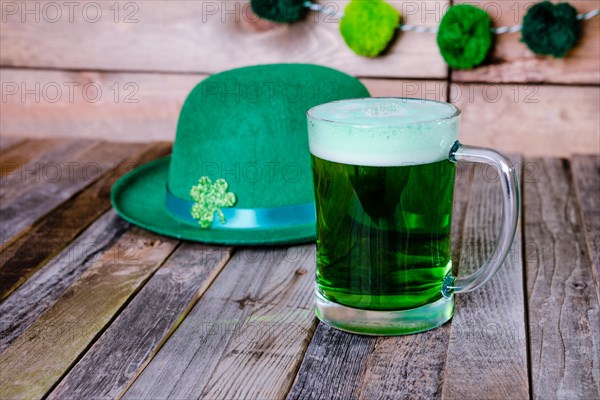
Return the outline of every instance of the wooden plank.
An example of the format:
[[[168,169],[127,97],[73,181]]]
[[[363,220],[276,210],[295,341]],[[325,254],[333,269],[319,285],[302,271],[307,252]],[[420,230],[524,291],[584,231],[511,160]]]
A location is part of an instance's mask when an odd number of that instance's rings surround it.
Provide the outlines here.
[[[70,21],[67,8],[63,10],[62,17],[50,24],[42,18],[36,24],[34,15],[26,15],[24,23],[20,9],[14,14],[7,15],[3,24],[3,38],[0,64],[4,66],[93,70],[187,72],[215,73],[227,69],[255,64],[300,62],[322,64],[359,76],[374,76],[446,78],[447,68],[437,48],[435,34],[403,32],[388,53],[375,59],[361,57],[350,51],[340,36],[338,18],[311,12],[304,21],[291,24],[270,24],[256,20],[245,1],[228,2],[165,0],[149,2],[118,2],[116,7],[112,3],[100,2],[89,10],[90,16],[86,19],[81,6]],[[447,8],[448,0],[424,0],[418,3],[407,0],[391,0],[391,4],[405,14],[405,23],[436,26],[439,21],[440,10]],[[326,4],[328,9],[342,11],[349,1],[331,1]],[[101,9],[101,19],[95,23],[87,21],[96,17],[96,7]],[[41,14],[47,2],[40,2],[39,6]],[[115,24],[115,7],[120,11]],[[132,13],[129,24],[123,20]],[[21,43],[28,43],[27,50],[23,47]]]
[[[600,154],[600,127],[597,110],[600,105],[600,89],[593,87],[577,87],[542,85],[460,85],[453,85],[450,98],[462,111],[462,127],[460,133],[461,141],[468,144],[493,147],[502,151],[519,153],[532,156],[568,156],[573,153],[592,154]]]
[[[447,101],[447,95],[448,83],[444,80],[384,79],[363,78],[361,81],[368,89],[372,97],[401,97],[425,99],[439,101]]]
[[[319,321],[317,328],[304,357],[303,361],[287,399],[355,399],[359,397],[360,388],[363,382],[364,370],[367,357],[374,349],[376,339],[372,337],[351,334],[337,330]]]
[[[456,81],[481,82],[548,82],[590,84],[597,85],[600,80],[600,18],[595,18],[582,23],[583,27],[581,37],[576,46],[562,59],[556,59],[551,57],[537,56],[529,50],[525,44],[520,42],[522,35],[518,33],[496,35],[495,46],[489,62],[484,65],[473,70],[453,71],[452,78]],[[537,1],[527,0],[501,1],[492,0],[454,0],[454,3],[470,3],[486,10],[492,19],[494,26],[511,26],[521,24],[527,9]],[[598,8],[598,3],[594,1],[584,0],[569,1],[581,14]]]
[[[111,143],[101,143],[87,151],[71,159],[63,159],[62,164],[54,164],[50,172],[42,172],[39,183],[33,185],[7,203],[3,202],[0,206],[0,211],[3,216],[3,223],[0,232],[0,243],[5,244],[34,223],[41,217],[55,208],[75,194],[98,179],[105,171],[109,171],[117,163],[139,148],[139,144]]]
[[[68,167],[65,163],[69,162],[78,157],[98,144],[100,142],[93,140],[68,140],[53,149],[50,149],[39,158],[19,168],[18,173],[10,174],[3,177],[0,181],[0,198],[2,205],[6,205],[11,202],[20,195],[35,186],[47,184],[50,180],[55,181],[61,172],[63,167]]]
[[[92,83],[101,87],[108,101],[90,102],[79,92],[74,93],[72,102],[66,92],[56,103],[44,95],[37,103],[32,95],[23,102],[19,93],[9,96],[3,104],[5,115],[0,121],[0,129],[4,132],[19,133],[28,132],[29,137],[51,137],[56,136],[82,138],[99,138],[115,141],[125,141],[174,140],[179,111],[187,95],[195,85],[207,76],[201,74],[82,72],[43,70],[8,69],[2,71],[2,80],[33,88],[38,82],[42,87],[56,83],[64,84],[72,82],[80,87]],[[433,100],[446,101],[447,82],[439,80],[361,79],[373,96],[395,96],[425,98]],[[122,89],[115,101],[111,87]]]
[[[525,182],[524,191],[525,201],[525,236],[529,249],[526,260],[532,390],[535,399],[561,398],[600,398],[600,309],[596,292],[592,284],[593,276],[585,240],[580,211],[572,181],[569,162],[565,160],[547,158],[541,159],[536,158],[527,160],[537,167],[536,173],[531,180]]]
[[[3,135],[5,136],[0,136],[0,152],[2,155],[7,151],[24,143],[25,139],[15,136],[7,136]]]
[[[37,140],[22,140],[18,146],[15,146],[8,150],[2,152],[2,159],[0,165],[0,178],[16,173],[20,173],[22,177],[24,172],[22,170],[26,164],[35,159],[39,158],[59,145],[64,143],[64,140],[56,139],[39,139]],[[20,169],[22,171],[16,171]]]
[[[320,322],[309,346],[291,391],[288,395],[288,399],[319,399],[323,398],[344,400],[359,398],[365,399],[380,398],[439,398],[449,336],[449,323],[435,330],[416,335],[379,338],[355,335],[334,329]],[[472,166],[468,164],[459,164],[456,177],[452,232],[453,248],[453,264],[458,265],[463,224],[472,178]],[[341,378],[345,384],[338,384]]]
[[[195,243],[186,243],[179,247],[110,326],[107,330],[50,395],[49,399],[80,398],[117,398],[144,368],[189,312],[230,258],[233,252],[233,248],[201,246]]]
[[[522,239],[519,227],[510,253],[500,270],[483,288],[472,292],[455,295],[456,307],[451,328],[442,393],[442,399],[487,398],[514,398],[523,399],[529,397],[525,316],[525,298],[523,285]],[[479,164],[475,169],[475,176],[466,213],[461,254],[461,275],[474,272],[492,252],[500,227],[502,212],[502,197],[501,188],[495,173],[485,166]],[[520,174],[521,158],[513,155],[512,160]]]
[[[584,226],[588,253],[590,257],[592,265],[592,271],[599,300],[600,298],[600,199],[599,195],[600,191],[600,156],[578,156],[573,157],[571,166],[573,173],[573,179],[578,201],[581,209],[583,226]]]
[[[314,329],[314,317],[312,310],[314,275],[314,245],[285,248],[239,250],[233,257],[188,316],[125,394],[124,398],[260,398],[282,398],[288,391],[305,349]]]
[[[119,310],[138,289],[161,265],[177,245],[176,241],[159,237],[137,228],[126,234],[73,284],[56,303],[44,313],[0,355],[0,363],[3,367],[2,380],[0,384],[0,398],[23,398],[38,399],[43,397],[59,380],[83,352],[90,346]]]
[[[131,227],[112,210],[103,215],[70,244],[64,250],[30,278],[9,297],[0,303],[0,353],[6,349],[19,335],[38,319],[40,315],[53,305],[82,274]]]
[[[476,85],[452,84],[449,98],[463,110],[461,140],[467,143],[494,147],[509,152],[518,152],[528,155],[542,155],[567,156],[573,153],[600,153],[599,141],[600,131],[596,110],[600,104],[600,93],[596,88],[532,85]],[[3,130],[30,131],[46,136],[65,135],[95,137],[101,136],[117,141],[146,141],[150,139],[173,140],[180,108],[189,90],[205,76],[197,75],[114,73],[74,73],[70,72],[9,70],[13,75],[12,80],[30,82],[75,81],[85,84],[86,79],[98,82],[103,88],[117,83],[122,86],[133,81],[139,86],[139,104],[123,104],[110,101],[94,103],[83,101],[80,95],[73,104],[28,101],[27,107],[11,96],[2,108],[10,111],[0,122],[4,126]],[[447,83],[439,80],[369,79],[361,79],[374,96],[396,96],[415,97],[446,101]],[[577,135],[564,134],[571,131]]]
[[[46,70],[4,69],[2,75],[1,81],[15,84],[20,87],[33,88],[37,85],[41,88],[57,85],[61,88],[61,97],[54,101],[54,92],[41,92],[39,101],[31,94],[22,99],[20,89],[15,94],[6,96],[6,101],[2,102],[3,117],[0,121],[0,131],[17,135],[26,132],[29,137],[51,137],[56,136],[80,138],[98,138],[114,141],[134,141],[147,142],[153,140],[174,140],[178,116],[182,105],[187,95],[195,85],[204,79],[207,75],[195,74],[127,73],[115,72],[81,72]],[[102,96],[98,101],[94,101],[95,88],[100,88]],[[69,85],[77,89],[69,96]],[[87,84],[89,88],[89,95],[82,90]]]
[[[152,143],[147,145],[119,145],[120,151],[116,151],[113,160],[117,160],[126,154],[133,154],[114,165],[90,186],[52,211],[40,221],[21,238],[13,242],[0,255],[0,301],[8,296],[46,262],[57,254],[94,221],[101,215],[110,208],[110,191],[113,184],[118,178],[135,167],[170,153],[171,145],[167,143]],[[112,144],[108,150],[112,151],[116,148]]]

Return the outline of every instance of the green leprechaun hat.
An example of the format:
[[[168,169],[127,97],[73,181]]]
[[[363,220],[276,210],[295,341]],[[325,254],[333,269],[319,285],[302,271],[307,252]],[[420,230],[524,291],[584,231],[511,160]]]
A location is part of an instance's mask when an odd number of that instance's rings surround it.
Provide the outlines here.
[[[330,68],[304,64],[275,64],[240,68],[213,75],[196,86],[187,97],[180,114],[172,155],[141,166],[124,176],[113,186],[111,196],[113,207],[127,221],[154,232],[181,239],[220,244],[242,244],[249,245],[294,243],[315,240],[315,211],[307,133],[306,111],[314,106],[336,100],[369,96],[368,91],[357,79]]]

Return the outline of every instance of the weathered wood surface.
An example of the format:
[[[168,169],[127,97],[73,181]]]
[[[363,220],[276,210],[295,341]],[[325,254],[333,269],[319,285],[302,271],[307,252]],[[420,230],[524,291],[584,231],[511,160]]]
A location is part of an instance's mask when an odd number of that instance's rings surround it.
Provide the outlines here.
[[[600,153],[600,130],[595,110],[600,106],[600,92],[597,87],[578,87],[543,85],[499,84],[449,84],[444,80],[396,79],[382,79],[364,78],[363,82],[374,96],[399,96],[424,98],[443,101],[450,99],[463,110],[462,118],[461,139],[465,143],[490,146],[506,152],[517,152],[531,156],[546,155],[567,157],[575,153]],[[2,76],[9,75],[11,80],[28,84],[38,81],[45,85],[51,82],[78,82],[82,85],[93,82],[104,88],[106,100],[93,103],[85,100],[79,92],[72,104],[66,96],[55,104],[43,100],[36,104],[33,98],[26,98],[26,108],[18,96],[9,96],[3,106],[3,116],[0,120],[0,127],[3,132],[25,133],[40,136],[100,137],[116,141],[174,140],[179,110],[190,90],[206,76],[201,74],[155,74],[42,71],[13,69],[2,72]],[[137,85],[136,103],[122,103],[132,89],[120,91],[121,100],[115,103],[110,86],[117,84],[121,89],[129,83]],[[568,131],[578,133],[572,135],[564,134]]]
[[[496,35],[495,45],[489,61],[474,70],[453,71],[452,76],[453,80],[471,82],[523,82],[547,82],[588,84],[597,85],[600,81],[600,18],[595,18],[582,23],[583,28],[580,39],[575,47],[562,59],[557,59],[550,57],[538,56],[531,52],[521,40],[521,33],[516,33]],[[521,24],[527,9],[538,1],[524,0],[501,1],[493,0],[454,0],[454,4],[467,3],[475,5],[487,11],[491,18],[494,26],[512,26]],[[598,1],[574,0],[570,2],[581,14],[598,8]]]
[[[232,68],[256,64],[297,62],[323,64],[359,76],[381,76],[443,78],[447,77],[447,68],[437,48],[434,34],[407,32],[400,34],[397,41],[386,55],[373,59],[358,56],[347,47],[340,34],[338,19],[327,15],[310,12],[304,21],[291,24],[269,24],[255,19],[246,1],[217,2],[215,1],[178,1],[126,2],[98,2],[102,15],[97,23],[87,21],[96,18],[96,7],[91,7],[88,17],[80,5],[70,22],[67,9],[63,9],[62,18],[50,23],[41,18],[36,24],[32,14],[22,23],[22,13],[7,15],[3,24],[3,37],[0,64],[4,66],[91,70],[134,71],[163,71],[213,73]],[[448,4],[448,0],[419,2],[392,0],[391,4],[400,11],[404,11],[406,23],[435,26],[439,21],[439,11]],[[326,3],[329,9],[342,11],[348,1],[332,1]],[[115,24],[115,7],[120,11]]]
[[[373,351],[376,339],[372,337],[351,334],[334,329],[325,324],[319,322],[315,333],[309,345],[293,385],[286,399],[353,399],[358,398],[363,380],[365,366],[368,355]]]
[[[111,210],[97,220],[67,247],[30,278],[11,295],[0,304],[0,352],[4,351],[19,335],[38,319],[40,315],[56,302],[83,273],[95,263],[101,255],[132,227]]]
[[[37,24],[34,15],[27,15],[24,23],[21,9],[14,14],[7,14],[3,23],[4,38],[0,62],[2,66],[127,71],[164,71],[215,73],[225,69],[259,63],[282,62],[310,62],[328,65],[361,76],[445,78],[447,71],[436,45],[435,34],[402,32],[388,54],[372,60],[357,56],[348,49],[340,36],[338,18],[311,12],[304,21],[292,24],[272,24],[256,20],[245,2],[218,3],[207,1],[189,2],[181,1],[132,3],[100,3],[102,16],[97,23],[86,21],[87,14],[80,6],[70,22],[67,9],[62,10],[62,18],[52,23],[45,21],[44,2],[40,3]],[[453,71],[453,78],[460,81],[481,82],[548,82],[597,84],[600,79],[599,18],[583,22],[582,39],[565,59],[535,56],[521,41],[521,33],[497,35],[495,49],[485,65],[470,71]],[[404,14],[406,23],[427,26],[437,26],[449,3],[429,1],[417,2],[392,0],[391,4]],[[511,2],[455,0],[478,5],[487,11],[495,26],[520,24],[527,9],[532,3],[526,0],[516,0]],[[598,7],[596,1],[576,0],[571,3],[582,13]],[[325,3],[329,9],[342,11],[347,1]],[[27,43],[32,47],[25,51],[19,43]],[[95,6],[88,18],[95,19]],[[84,46],[93,39],[96,46]]]
[[[590,154],[600,154],[600,126],[598,122],[598,108],[600,104],[600,90],[596,87],[580,87],[541,85],[481,85],[453,84],[450,98],[462,111],[460,138],[463,143],[490,147],[504,151],[534,156],[542,155],[568,157],[573,153]]]
[[[30,160],[38,158],[63,142],[65,140],[55,139],[39,139],[37,140],[24,140],[2,151],[0,163],[0,178],[3,178],[7,175],[15,173],[22,173],[26,171],[17,171],[23,168]]]
[[[585,234],[588,252],[590,256],[592,264],[592,271],[597,292],[600,300],[600,156],[575,156],[572,160],[571,166],[573,173],[573,179],[577,195],[577,199],[581,208],[582,216],[582,222],[585,229]]]
[[[445,80],[429,80],[407,79],[384,79],[362,78],[361,81],[368,89],[372,97],[401,97],[426,99],[440,101],[446,101],[448,84]]]
[[[311,310],[314,280],[314,245],[286,248],[239,250],[181,325],[150,363],[123,397],[127,399],[156,398],[282,398],[288,391],[314,329],[314,316]]]
[[[0,365],[2,365],[2,382],[0,382],[0,398],[19,398],[38,399],[43,397],[61,378],[82,353],[88,348],[126,302],[162,264],[177,245],[176,241],[159,237],[134,229],[122,237],[64,293],[62,297],[12,343],[0,356]]]
[[[364,399],[379,398],[406,398],[410,397],[433,398],[440,398],[449,334],[450,325],[447,324],[435,330],[417,335],[381,338],[359,336],[336,330],[323,323],[319,323],[292,388],[287,399],[319,399],[323,398],[344,400],[358,398]],[[471,164],[459,164],[456,176],[455,198],[453,213],[452,239],[454,243],[453,250],[453,259],[458,266],[464,217],[473,177]],[[345,384],[339,385],[341,379]]]
[[[577,156],[572,161],[554,159],[528,159],[518,164],[523,170],[524,228],[503,268],[483,289],[459,296],[453,321],[434,331],[404,337],[378,338],[347,334],[317,323],[311,310],[314,275],[314,245],[249,249],[210,247],[161,238],[132,227],[111,210],[86,219],[88,225],[56,248],[39,236],[40,249],[48,251],[47,261],[0,304],[0,398],[224,398],[297,399],[495,398],[584,399],[600,397],[600,308],[595,287],[597,252],[600,168],[598,156]],[[480,264],[496,239],[500,209],[499,187],[492,169],[458,164],[453,223],[453,261],[464,275]],[[32,224],[33,228],[11,243],[29,240],[60,211],[69,220],[65,210],[106,205],[110,179],[106,175],[76,191],[51,212]],[[19,188],[11,173],[0,184],[9,191],[25,193],[33,188]],[[75,158],[100,146],[87,141],[87,149],[66,145]],[[162,152],[160,144],[137,153],[138,160]],[[57,217],[47,235],[61,234],[61,219]],[[27,143],[15,143],[3,156]],[[72,224],[65,223],[62,230],[74,232]],[[35,158],[49,163],[48,154]]]
[[[518,228],[514,243],[507,258],[498,272],[483,288],[472,292],[455,295],[456,307],[450,330],[450,335],[442,394],[443,399],[486,398],[527,398],[529,394],[525,316],[526,301],[524,292],[521,229]],[[496,173],[490,166],[479,165],[475,167],[474,179],[465,218],[461,255],[461,275],[473,273],[489,256],[496,257],[492,253],[500,228],[503,201],[500,183]],[[523,161],[519,156],[510,157],[520,178]]]
[[[2,72],[2,81],[13,82],[31,89],[38,83],[41,88],[56,84],[62,88],[60,98],[54,101],[54,92],[41,92],[39,102],[32,96],[27,96],[23,101],[19,92],[7,96],[2,105],[3,116],[0,120],[0,131],[8,134],[22,135],[24,131],[30,137],[50,137],[99,138],[116,141],[133,141],[146,142],[154,140],[174,140],[178,116],[186,96],[206,75],[198,74],[102,72],[85,71],[81,72],[46,70],[4,69]],[[96,102],[94,88],[100,88],[102,95]],[[78,85],[70,97],[67,85]],[[90,89],[88,94],[82,90],[87,84]]]
[[[62,174],[61,163],[72,161],[99,143],[97,140],[68,140],[58,145],[55,149],[50,148],[43,156],[28,163],[19,169],[18,173],[5,175],[0,181],[0,188],[2,189],[0,193],[1,206],[8,204],[24,192],[36,186],[50,183],[48,177],[53,181],[57,180],[58,173]]]
[[[128,386],[152,358],[184,318],[221,270],[231,256],[233,249],[226,247],[209,247],[187,242],[179,247],[136,296],[126,308],[50,395],[50,399],[84,398],[109,399],[117,398]]]
[[[186,97],[193,87],[207,77],[201,74],[101,72],[80,72],[45,70],[8,69],[2,71],[2,80],[33,88],[37,82],[43,87],[57,82],[61,84],[72,82],[82,87],[92,84],[102,88],[104,100],[93,102],[80,91],[75,92],[71,100],[66,90],[58,101],[54,102],[47,96],[42,96],[39,102],[32,96],[26,97],[24,103],[19,93],[7,97],[2,105],[3,117],[0,121],[0,132],[19,134],[27,132],[28,137],[50,137],[54,136],[82,138],[98,138],[101,131],[101,138],[116,141],[127,141],[174,140],[179,112]],[[440,101],[446,98],[447,82],[440,80],[398,80],[365,78],[361,80],[374,96],[388,96],[421,97]]]
[[[3,216],[3,223],[0,232],[0,243],[5,244],[28,228],[37,220],[55,208],[85,187],[91,184],[105,172],[111,169],[120,161],[127,157],[138,148],[139,144],[113,143],[105,142],[97,145],[73,158],[62,158],[59,163],[52,165],[52,172],[47,173],[43,170],[37,172],[42,174],[33,178],[39,181],[8,202],[3,197],[0,211]]]
[[[9,136],[3,135],[5,136],[0,136],[0,154],[4,155],[5,152],[14,148],[24,143],[25,141],[26,140],[17,136]]]
[[[585,399],[600,398],[600,310],[597,294],[593,285],[593,277],[579,207],[573,186],[569,162],[565,160],[536,158],[528,160],[537,167],[536,174],[524,184],[525,212],[525,237],[529,248],[526,265],[529,318],[529,336],[531,356],[532,396],[537,399],[560,398],[576,398]]]
[[[52,211],[19,239],[11,243],[0,255],[0,300],[4,299],[50,258],[57,254],[88,226],[110,208],[110,191],[113,184],[116,180],[127,172],[140,165],[170,153],[171,145],[167,143],[152,143],[145,145],[118,145],[118,152],[114,145],[102,150],[104,155],[107,150],[116,154],[110,158],[118,161],[121,157],[132,154],[104,171],[99,179],[57,208]]]

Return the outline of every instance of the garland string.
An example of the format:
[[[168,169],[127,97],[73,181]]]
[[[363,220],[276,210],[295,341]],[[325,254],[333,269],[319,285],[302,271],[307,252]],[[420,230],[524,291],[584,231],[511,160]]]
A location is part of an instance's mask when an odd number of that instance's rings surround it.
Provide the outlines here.
[[[344,11],[339,11],[331,10],[319,4],[307,0],[303,4],[303,6],[313,11],[325,14],[330,17],[335,17],[340,19],[344,17]],[[437,33],[439,28],[430,26],[403,24],[398,25],[398,30],[405,32],[432,33]],[[516,25],[514,26],[493,27],[489,30],[495,34],[513,33],[521,31],[523,25]],[[600,15],[600,9],[596,9],[585,13],[581,13],[577,15],[577,20],[588,20],[597,16]]]

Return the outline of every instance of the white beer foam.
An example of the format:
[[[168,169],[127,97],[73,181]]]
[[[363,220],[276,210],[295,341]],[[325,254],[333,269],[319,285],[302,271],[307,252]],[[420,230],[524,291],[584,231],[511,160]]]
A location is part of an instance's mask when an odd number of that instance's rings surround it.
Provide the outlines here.
[[[452,146],[458,137],[459,113],[458,109],[450,104],[416,99],[390,98],[366,98],[337,101],[314,107],[308,113],[308,126],[310,150],[312,154],[322,159],[347,164],[374,166],[399,166],[431,163],[447,159]]]

